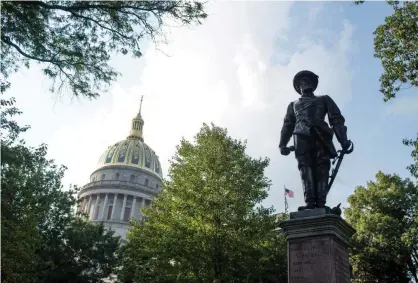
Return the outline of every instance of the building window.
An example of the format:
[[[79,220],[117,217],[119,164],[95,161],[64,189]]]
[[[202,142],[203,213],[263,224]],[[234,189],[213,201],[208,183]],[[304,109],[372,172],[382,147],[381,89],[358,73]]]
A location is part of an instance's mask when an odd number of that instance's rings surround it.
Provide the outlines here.
[[[136,176],[132,175],[130,177],[130,182],[134,182],[135,181],[135,177]]]
[[[131,207],[125,207],[124,219],[122,219],[126,222],[128,222],[130,218],[131,211]]]
[[[156,184],[156,188],[158,191],[159,187],[159,184]]]
[[[93,183],[96,179],[95,175],[92,179]]]
[[[113,207],[111,204],[108,208],[107,220],[111,220],[112,213],[113,209]]]
[[[104,180],[105,178],[105,174],[102,174],[101,176],[101,180]]]
[[[148,186],[149,184],[149,180],[147,179],[145,179],[145,186]]]
[[[115,178],[117,180],[119,180],[120,176],[119,172],[118,174],[117,172]]]

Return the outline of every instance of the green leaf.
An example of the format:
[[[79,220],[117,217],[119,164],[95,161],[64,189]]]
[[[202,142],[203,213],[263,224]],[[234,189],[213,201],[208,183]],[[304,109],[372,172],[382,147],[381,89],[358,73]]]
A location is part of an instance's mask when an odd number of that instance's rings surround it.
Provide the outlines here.
[[[356,230],[350,248],[351,260],[357,279],[353,282],[410,282],[418,277],[418,263],[417,259],[418,245],[418,184],[415,184],[408,179],[402,179],[396,175],[384,174],[380,171],[376,176],[376,181],[369,182],[366,187],[361,186],[356,188],[355,192],[348,199],[350,207],[344,211],[347,220]]]
[[[15,99],[2,99],[1,127],[2,131],[1,151],[1,229],[2,249],[1,258],[2,282],[10,283],[59,282],[99,282],[113,273],[117,263],[116,253],[119,245],[119,238],[113,236],[113,232],[105,230],[102,226],[90,223],[80,216],[76,215],[75,210],[77,204],[76,195],[78,188],[74,187],[64,191],[61,181],[66,170],[65,166],[57,166],[53,160],[47,159],[47,146],[43,144],[36,148],[27,146],[24,140],[20,138],[20,134],[28,129],[17,124],[12,117],[21,113],[18,109],[13,106]]]
[[[139,282],[285,282],[287,277],[286,242],[283,235],[275,231],[278,225],[271,208],[265,208],[260,204],[267,196],[270,182],[263,174],[269,162],[266,158],[255,159],[246,155],[246,143],[229,137],[226,130],[213,125],[203,125],[193,142],[182,139],[169,169],[169,179],[164,182],[163,191],[150,208],[144,211],[148,221],[133,223],[127,238],[128,242],[122,253],[121,271],[118,275],[121,280]]]
[[[6,78],[11,74],[19,70],[20,66],[24,65],[29,68],[30,61],[41,63],[44,71],[44,75],[53,80],[51,90],[59,90],[63,87],[69,88],[75,96],[83,96],[89,98],[97,98],[120,74],[109,65],[110,56],[119,50],[123,54],[133,53],[135,57],[141,57],[140,46],[141,40],[150,39],[157,45],[165,40],[162,29],[169,20],[185,25],[198,24],[207,17],[200,2],[172,1],[1,1],[2,20],[1,31],[1,39],[2,43],[0,68],[2,75]]]

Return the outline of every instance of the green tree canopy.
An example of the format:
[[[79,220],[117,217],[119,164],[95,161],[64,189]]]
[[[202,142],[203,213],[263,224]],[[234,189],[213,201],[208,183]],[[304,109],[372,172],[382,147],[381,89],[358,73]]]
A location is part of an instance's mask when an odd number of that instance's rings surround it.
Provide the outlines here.
[[[90,98],[96,98],[119,74],[108,64],[111,54],[115,52],[126,54],[130,53],[135,57],[141,56],[140,40],[146,37],[157,43],[163,39],[162,26],[172,23],[187,25],[200,22],[206,15],[200,2],[180,1],[1,1],[1,73],[3,77],[1,81],[2,91],[9,86],[7,79],[11,73],[16,72],[22,64],[29,68],[31,63],[42,63],[43,74],[53,80],[51,91],[59,90],[63,87],[68,87],[75,96],[84,96]]]
[[[194,143],[183,139],[172,161],[169,171],[169,180],[165,181],[162,193],[153,203],[152,207],[145,210],[147,220],[139,223],[133,223],[127,238],[127,244],[123,249],[122,269],[118,277],[125,282],[286,282],[286,242],[283,236],[275,230],[277,226],[276,217],[271,214],[273,210],[260,206],[261,201],[266,198],[270,182],[263,174],[269,163],[268,159],[253,159],[245,153],[246,146],[243,142],[235,140],[228,136],[226,130],[215,126],[204,125],[195,138]]]
[[[77,189],[64,190],[61,181],[66,168],[62,166],[55,165],[53,160],[46,159],[47,149],[45,144],[37,148],[28,147],[18,134],[26,131],[29,127],[20,127],[12,117],[20,113],[18,109],[13,106],[14,99],[1,99],[2,112],[1,117],[1,217],[1,238],[2,242],[1,263],[1,276],[2,282],[10,283],[43,282],[98,282],[112,273],[117,263],[116,251],[119,245],[119,237],[114,237],[112,231],[105,230],[103,226],[91,224],[75,214],[76,200],[75,196]]]
[[[385,22],[377,27],[374,33],[374,45],[375,57],[381,60],[384,71],[380,78],[381,85],[380,90],[383,93],[385,101],[395,97],[398,92],[403,88],[408,87],[418,87],[418,1],[388,1],[388,4],[392,6],[394,10],[393,14],[385,18]],[[359,4],[365,1],[354,1]]]
[[[394,11],[392,15],[385,18],[385,23],[378,26],[374,33],[375,38],[374,43],[375,57],[380,59],[383,67],[384,71],[380,78],[381,85],[380,90],[384,96],[385,102],[395,97],[398,92],[403,88],[418,87],[418,1],[386,1],[393,7]],[[404,145],[413,147],[411,155],[414,161],[414,163],[407,167],[407,168],[415,178],[418,178],[418,134],[416,140],[410,139],[403,139]],[[355,1],[356,4],[361,4],[366,1]]]
[[[396,175],[390,175],[379,172],[376,176],[376,181],[367,183],[367,187],[359,186],[348,199],[350,207],[344,211],[347,221],[358,231],[353,237],[350,251],[352,264],[357,278],[354,282],[369,283],[373,282],[384,283],[409,283],[412,278],[418,283],[418,185],[407,179],[402,179]]]
[[[403,141],[404,145],[412,147],[413,149],[411,153],[411,156],[414,162],[406,168],[410,171],[410,172],[412,176],[418,179],[418,135],[417,133],[417,137],[415,140],[411,139],[404,139]]]

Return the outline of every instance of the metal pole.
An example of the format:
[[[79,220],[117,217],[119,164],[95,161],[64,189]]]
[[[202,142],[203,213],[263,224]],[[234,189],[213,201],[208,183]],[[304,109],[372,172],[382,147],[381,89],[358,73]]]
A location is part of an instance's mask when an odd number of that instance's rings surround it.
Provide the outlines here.
[[[287,214],[288,210],[288,205],[287,198],[286,189],[284,186],[284,190],[285,194],[284,193],[285,199],[285,214]]]

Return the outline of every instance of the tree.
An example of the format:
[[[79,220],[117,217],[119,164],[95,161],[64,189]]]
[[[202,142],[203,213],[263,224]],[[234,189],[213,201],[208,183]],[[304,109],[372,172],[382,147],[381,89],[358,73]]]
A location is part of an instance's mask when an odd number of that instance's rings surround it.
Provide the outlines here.
[[[75,96],[84,96],[90,98],[98,97],[103,90],[119,75],[109,64],[110,55],[114,52],[125,54],[129,53],[136,57],[141,57],[140,41],[144,38],[148,38],[157,43],[163,39],[162,27],[174,23],[188,25],[201,22],[207,16],[201,3],[185,1],[1,1],[1,72],[3,76],[1,82],[2,90],[10,85],[7,79],[11,73],[16,72],[22,64],[29,68],[31,63],[42,63],[43,74],[54,81],[50,91],[59,90],[67,86]]]
[[[77,189],[63,190],[61,180],[66,168],[62,166],[55,165],[53,160],[46,159],[47,145],[42,145],[37,148],[28,147],[19,135],[30,127],[20,127],[12,117],[21,113],[14,105],[14,99],[1,99],[2,112],[1,116],[1,157],[1,236],[2,242],[1,265],[1,274],[2,282],[10,283],[43,282],[97,282],[111,273],[116,265],[116,253],[119,243],[119,238],[113,236],[113,232],[106,230],[102,226],[89,223],[81,216],[76,215],[74,210],[77,203],[75,196]]]
[[[192,143],[183,139],[172,161],[169,171],[169,180],[164,182],[164,190],[154,202],[151,208],[145,210],[146,220],[138,223],[133,223],[127,237],[127,243],[122,253],[122,268],[119,277],[123,282],[286,282],[286,241],[282,234],[275,231],[277,223],[271,209],[259,205],[266,197],[270,182],[263,174],[269,163],[268,159],[254,159],[245,154],[246,144],[228,137],[226,129],[204,124]]]
[[[411,153],[411,157],[413,158],[414,163],[408,166],[407,169],[410,171],[411,175],[418,179],[418,135],[417,133],[417,137],[415,140],[411,139],[404,139],[403,141],[404,145],[412,147],[413,149]]]
[[[409,283],[412,278],[418,283],[418,185],[407,179],[402,179],[396,175],[384,174],[380,171],[376,176],[376,181],[367,183],[367,187],[359,186],[348,199],[350,207],[345,210],[345,215],[348,222],[358,231],[353,237],[351,245],[351,260],[357,279],[354,281],[368,283],[372,282],[385,283],[401,282]]]
[[[374,41],[375,57],[381,60],[384,71],[380,78],[381,86],[380,90],[384,96],[385,102],[395,97],[398,92],[407,85],[406,87],[418,87],[418,81],[418,1],[386,1],[393,7],[394,11],[392,15],[385,18],[385,23],[377,27],[374,33],[375,37]],[[411,153],[414,163],[407,167],[413,176],[417,178],[418,158],[418,137],[416,140],[408,139],[403,140],[403,144],[415,148]],[[365,1],[355,1],[356,4],[361,4]]]
[[[388,4],[392,6],[394,10],[393,14],[385,18],[385,23],[377,27],[374,33],[375,37],[374,42],[375,57],[380,59],[383,67],[384,71],[380,78],[381,85],[380,90],[384,96],[384,100],[387,101],[395,97],[398,92],[404,87],[418,87],[418,81],[418,1],[388,1]],[[356,1],[357,5],[365,1]]]

